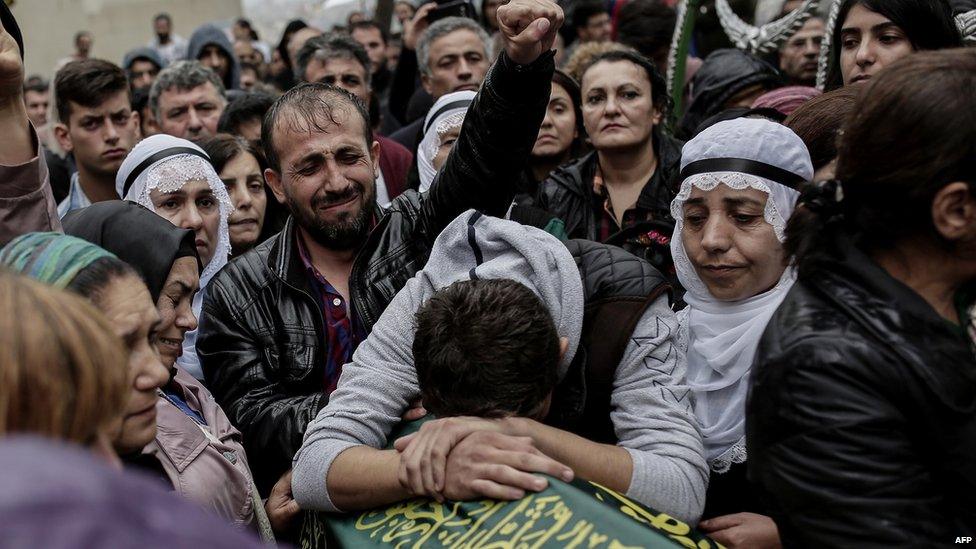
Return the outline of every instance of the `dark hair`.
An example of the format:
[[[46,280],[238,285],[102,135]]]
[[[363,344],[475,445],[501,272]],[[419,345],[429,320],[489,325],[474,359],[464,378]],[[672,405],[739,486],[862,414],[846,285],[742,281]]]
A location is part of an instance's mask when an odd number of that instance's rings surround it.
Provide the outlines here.
[[[65,288],[86,298],[97,305],[99,305],[105,289],[116,279],[129,276],[133,276],[142,281],[141,277],[131,265],[115,257],[102,257],[81,270]]]
[[[857,86],[847,86],[826,93],[809,100],[788,116],[783,123],[792,130],[802,139],[810,153],[814,170],[821,169],[837,157],[837,138],[843,124],[853,111],[856,98],[861,88]]]
[[[210,161],[218,175],[222,172],[228,162],[233,160],[243,153],[251,154],[256,160],[263,177],[264,170],[268,167],[265,156],[258,143],[250,142],[239,136],[226,133],[220,133],[197,143],[206,153],[210,157]],[[267,203],[261,234],[256,242],[260,243],[280,231],[283,226],[288,214],[284,206],[279,203],[265,182],[265,192]]]
[[[273,97],[263,92],[246,92],[229,102],[218,122],[218,132],[234,134],[239,134],[240,127],[248,122],[256,120],[260,123],[275,101]]]
[[[366,84],[370,85],[371,75],[371,63],[365,48],[348,35],[332,33],[328,33],[308,39],[296,55],[296,79],[301,82],[306,82],[305,71],[313,58],[323,61],[338,58],[345,59],[351,59],[357,62],[364,68]]]
[[[576,5],[572,12],[572,29],[578,29],[587,26],[590,18],[608,12],[602,0],[586,0]]]
[[[667,120],[671,109],[671,99],[667,91],[667,86],[664,78],[650,60],[635,51],[627,50],[612,50],[594,56],[580,71],[581,78],[580,85],[582,89],[583,80],[587,71],[600,62],[609,62],[628,61],[644,69],[651,85],[652,102],[662,115],[662,120]]]
[[[38,82],[25,82],[23,90],[24,92],[47,93],[49,89],[49,85],[45,82],[42,81]]]
[[[88,31],[82,30],[83,31],[78,31],[74,36],[74,43],[77,44],[80,40],[82,38],[87,36],[87,37],[91,38],[92,34]]]
[[[390,37],[389,32],[373,20],[366,20],[350,24],[348,31],[350,36],[357,30],[362,29],[364,30],[375,29],[379,31],[384,45],[388,44]]]
[[[946,0],[844,0],[838,13],[831,37],[831,54],[826,87],[829,90],[842,86],[843,82],[839,60],[841,51],[841,32],[848,14],[854,6],[860,5],[889,19],[904,32],[915,50],[922,51],[960,47],[964,44],[952,15],[952,9]]]
[[[931,204],[936,193],[947,184],[956,181],[976,182],[976,112],[971,103],[972,90],[976,88],[976,51],[959,49],[915,54],[898,60],[867,83],[858,96],[838,142],[837,180],[841,181],[841,189],[837,189],[834,182],[816,185],[806,190],[787,226],[785,249],[794,258],[802,277],[824,256],[830,253],[835,234],[851,235],[857,245],[868,252],[892,247],[909,236],[928,236],[939,245],[948,245],[935,232],[931,216]]]
[[[281,172],[280,160],[274,145],[274,133],[277,126],[286,124],[292,128],[301,128],[325,132],[322,122],[335,124],[334,110],[342,104],[351,105],[356,114],[361,118],[364,129],[364,137],[368,148],[374,140],[367,108],[359,98],[340,87],[319,83],[306,83],[295,87],[285,93],[276,100],[266,115],[262,124],[261,141],[269,167],[276,172]],[[280,120],[283,116],[288,117],[287,121]]]
[[[276,48],[282,60],[289,69],[292,69],[292,64],[288,54],[287,46],[293,34],[300,30],[309,26],[309,25],[300,19],[290,20],[283,32],[280,40]]]
[[[677,21],[676,10],[657,0],[636,0],[626,4],[620,11],[617,20],[617,41],[636,50],[644,56],[654,62],[656,66],[661,67],[665,65]]]
[[[512,414],[531,417],[537,414],[556,383],[560,351],[559,338],[550,313],[538,297],[523,284],[506,279],[459,281],[435,293],[417,312],[413,351],[420,390],[425,408],[439,417],[463,415],[497,417]]]
[[[161,21],[159,20],[164,20],[171,24],[172,22],[171,16],[167,13],[163,12],[156,15],[153,19],[154,22]]]
[[[583,122],[581,92],[580,85],[570,76],[563,70],[558,69],[553,73],[552,82],[560,86],[566,91],[570,98],[576,119],[577,138],[573,142],[570,148],[570,153],[572,158],[578,157],[583,151],[586,140],[586,133],[585,126]]]
[[[120,92],[126,92],[127,98],[131,99],[127,77],[123,69],[116,65],[107,61],[96,59],[87,59],[69,62],[56,73],[54,85],[58,117],[62,123],[68,124],[71,112],[70,102],[89,108],[95,108],[114,95]]]

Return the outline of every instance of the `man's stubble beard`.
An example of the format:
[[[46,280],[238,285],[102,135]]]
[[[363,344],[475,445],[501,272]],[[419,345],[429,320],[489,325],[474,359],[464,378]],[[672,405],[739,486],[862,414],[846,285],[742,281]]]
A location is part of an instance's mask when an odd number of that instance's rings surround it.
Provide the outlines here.
[[[286,193],[286,205],[298,225],[317,243],[327,249],[343,251],[356,249],[364,243],[370,231],[371,225],[370,221],[375,210],[376,203],[375,182],[372,192],[367,194],[366,189],[360,189],[362,204],[358,213],[335,222],[328,222],[319,218],[315,212],[317,202],[321,202],[325,199],[316,196],[310,205],[299,204],[290,194]]]

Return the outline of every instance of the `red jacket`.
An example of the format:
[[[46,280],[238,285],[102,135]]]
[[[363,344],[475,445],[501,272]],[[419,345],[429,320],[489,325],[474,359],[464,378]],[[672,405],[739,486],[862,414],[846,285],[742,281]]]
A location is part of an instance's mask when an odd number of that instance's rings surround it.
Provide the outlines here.
[[[375,138],[380,147],[380,169],[386,184],[390,200],[395,198],[406,190],[407,174],[413,162],[413,156],[410,151],[395,141],[376,134]]]

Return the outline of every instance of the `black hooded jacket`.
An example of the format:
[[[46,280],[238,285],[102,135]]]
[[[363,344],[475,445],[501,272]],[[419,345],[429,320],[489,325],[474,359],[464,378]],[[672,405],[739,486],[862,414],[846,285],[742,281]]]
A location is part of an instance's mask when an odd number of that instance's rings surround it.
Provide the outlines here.
[[[230,64],[228,73],[223,79],[225,90],[234,90],[239,88],[240,66],[229,39],[221,29],[211,24],[205,24],[197,29],[190,38],[187,50],[187,60],[197,60],[205,47],[209,45],[215,45],[228,56]]]
[[[688,139],[705,119],[724,110],[727,102],[737,94],[750,87],[760,85],[767,89],[772,89],[783,85],[782,76],[776,68],[759,58],[737,49],[720,49],[710,54],[696,73],[691,83],[691,101],[682,119],[677,135],[683,139]]]
[[[748,473],[776,522],[784,547],[931,547],[952,545],[958,536],[974,536],[976,522],[976,361],[963,330],[939,316],[918,294],[889,275],[845,237],[839,237],[835,253],[798,280],[769,323],[757,351],[752,370],[752,385],[746,412]]]

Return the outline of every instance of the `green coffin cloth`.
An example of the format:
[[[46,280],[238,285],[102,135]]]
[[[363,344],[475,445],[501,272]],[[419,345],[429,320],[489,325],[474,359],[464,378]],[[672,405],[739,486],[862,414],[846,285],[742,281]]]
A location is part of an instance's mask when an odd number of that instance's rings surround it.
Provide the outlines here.
[[[548,548],[563,547],[624,549],[634,547],[661,548],[685,547],[705,549],[722,546],[677,519],[651,509],[597,484],[579,480],[568,483],[549,477],[549,488],[515,501],[438,502],[428,499],[415,499],[358,514],[305,513],[299,545],[303,549],[389,547],[406,548],[418,547],[483,548]],[[392,440],[417,428],[413,424],[389,439]]]

